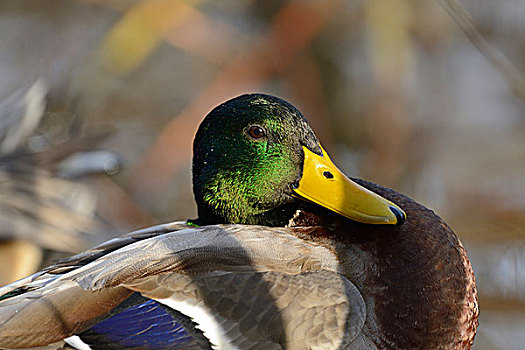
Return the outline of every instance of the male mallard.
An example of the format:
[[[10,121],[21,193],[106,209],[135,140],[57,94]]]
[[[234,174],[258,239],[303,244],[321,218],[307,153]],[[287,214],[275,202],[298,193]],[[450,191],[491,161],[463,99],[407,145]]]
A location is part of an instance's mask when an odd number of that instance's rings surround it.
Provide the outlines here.
[[[54,344],[56,349],[63,345],[62,340],[79,349],[343,349],[468,349],[472,344],[477,324],[478,309],[474,276],[464,248],[449,227],[431,211],[395,191],[358,179],[348,180],[333,164],[299,111],[287,102],[273,96],[255,94],[239,96],[213,109],[200,125],[194,143],[193,180],[199,219],[153,227],[131,233],[60,262],[38,273],[0,289],[0,347],[23,348]]]

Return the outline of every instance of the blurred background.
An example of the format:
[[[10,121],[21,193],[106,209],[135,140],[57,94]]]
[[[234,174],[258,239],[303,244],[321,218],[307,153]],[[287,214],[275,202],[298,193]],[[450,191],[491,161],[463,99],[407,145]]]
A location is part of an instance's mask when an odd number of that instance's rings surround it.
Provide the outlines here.
[[[451,225],[469,251],[479,287],[481,317],[474,349],[517,349],[525,343],[525,87],[525,2],[521,0],[366,0],[283,1],[137,0],[1,0],[0,5],[0,102],[0,111],[10,122],[0,122],[0,210],[0,258],[12,273],[16,252],[25,251],[33,266],[88,247],[117,234],[156,223],[192,218],[196,215],[191,186],[191,146],[195,130],[203,116],[218,103],[244,92],[262,92],[279,95],[301,110],[336,163],[350,176],[362,177],[403,192],[436,211]],[[76,219],[69,221],[72,236],[38,238],[47,232],[56,232],[57,214]],[[27,118],[35,120],[13,147],[5,146],[8,133]],[[37,109],[27,107],[27,94],[37,99]],[[48,179],[62,194],[49,197],[49,190]],[[40,78],[44,82],[36,91],[28,89]],[[13,219],[23,210],[26,218]]]

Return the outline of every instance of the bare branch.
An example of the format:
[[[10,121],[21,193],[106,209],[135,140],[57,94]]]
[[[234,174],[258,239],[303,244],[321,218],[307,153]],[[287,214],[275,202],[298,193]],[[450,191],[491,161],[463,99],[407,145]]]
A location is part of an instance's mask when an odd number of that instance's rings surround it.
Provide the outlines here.
[[[522,101],[525,102],[525,81],[522,75],[514,65],[506,58],[504,54],[488,43],[486,39],[482,35],[477,28],[474,20],[458,0],[440,0],[440,3],[456,22],[471,42],[489,61],[497,71],[504,76],[513,94]]]

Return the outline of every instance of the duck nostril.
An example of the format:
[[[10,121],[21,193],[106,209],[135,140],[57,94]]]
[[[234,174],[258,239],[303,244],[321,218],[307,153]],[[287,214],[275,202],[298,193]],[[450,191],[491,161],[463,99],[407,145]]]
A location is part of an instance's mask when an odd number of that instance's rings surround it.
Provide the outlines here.
[[[324,177],[328,179],[330,179],[334,178],[333,174],[329,171],[324,171],[323,174]]]

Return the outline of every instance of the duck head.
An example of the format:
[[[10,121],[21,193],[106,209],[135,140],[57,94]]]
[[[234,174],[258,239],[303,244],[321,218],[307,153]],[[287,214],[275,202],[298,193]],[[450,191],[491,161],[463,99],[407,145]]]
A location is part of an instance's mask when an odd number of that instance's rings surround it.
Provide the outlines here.
[[[262,94],[251,94],[237,97],[214,108],[201,123],[194,141],[193,176],[193,188],[198,208],[199,224],[235,223],[274,226],[285,226],[297,209],[300,202],[306,201],[326,208],[352,220],[373,224],[403,224],[405,217],[403,210],[396,205],[350,180],[334,165],[316,137],[310,126],[299,111],[289,103],[276,97]]]

